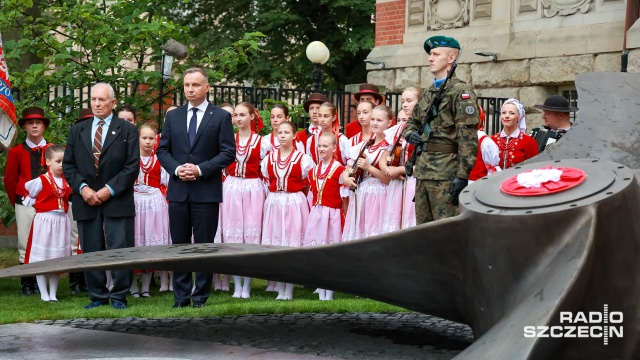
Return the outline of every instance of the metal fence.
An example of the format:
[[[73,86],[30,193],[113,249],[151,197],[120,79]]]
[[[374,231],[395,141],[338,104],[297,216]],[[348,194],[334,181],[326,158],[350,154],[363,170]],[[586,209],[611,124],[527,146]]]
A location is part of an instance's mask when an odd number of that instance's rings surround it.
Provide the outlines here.
[[[252,103],[259,110],[265,110],[265,100],[270,99],[285,102],[291,105],[302,105],[314,90],[308,89],[296,89],[240,86],[212,85],[207,99],[215,104],[229,103],[233,105],[246,101]],[[350,92],[331,90],[321,90],[338,109],[341,127],[355,119],[357,103]],[[496,98],[478,97],[478,106],[483,108],[487,118],[485,132],[490,135],[501,131],[500,116],[500,109],[506,98]],[[64,87],[56,87],[50,90],[50,99],[62,96],[72,95],[80,99],[80,103],[90,100],[90,88],[78,89],[71,89]],[[386,92],[384,96],[387,104],[396,115],[402,108],[401,92]],[[184,104],[186,100],[180,88],[173,95],[173,104],[180,105]],[[120,94],[130,94],[131,86],[115,90]],[[304,127],[308,118],[297,119],[297,127]],[[14,97],[20,101],[20,92],[14,88]],[[60,114],[61,119],[65,114]]]
[[[265,110],[264,100],[271,99],[285,102],[291,105],[302,105],[314,90],[306,89],[294,89],[236,86],[212,85],[207,100],[218,105],[225,103],[233,105],[242,102],[250,102],[259,110]],[[349,123],[356,115],[355,110],[357,103],[350,92],[330,90],[331,91],[321,91],[338,109],[341,126]],[[499,117],[501,105],[507,98],[484,98],[478,98],[478,105],[482,107],[487,117],[486,132],[490,135],[501,130]],[[401,92],[385,92],[386,105],[396,114],[402,109]],[[174,95],[174,104],[181,105],[186,102],[183,92],[177,91]],[[304,127],[304,123],[297,123],[297,127]]]

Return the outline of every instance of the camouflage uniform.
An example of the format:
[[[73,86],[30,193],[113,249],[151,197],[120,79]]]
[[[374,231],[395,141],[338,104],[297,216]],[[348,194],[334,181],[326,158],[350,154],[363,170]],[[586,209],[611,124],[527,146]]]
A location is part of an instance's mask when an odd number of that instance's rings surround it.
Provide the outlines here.
[[[440,105],[438,115],[431,123],[431,133],[428,139],[428,144],[457,145],[457,153],[453,152],[423,151],[416,161],[414,175],[417,179],[415,200],[416,204],[416,218],[418,224],[458,215],[458,207],[452,204],[452,197],[449,191],[453,178],[468,179],[469,174],[475,163],[478,143],[477,130],[479,119],[476,96],[472,89],[464,82],[460,80],[454,75],[447,84],[443,100]],[[422,132],[428,109],[437,92],[437,88],[433,84],[421,97],[416,105],[403,134],[405,137],[410,131]],[[427,139],[423,133],[422,140],[426,145]]]

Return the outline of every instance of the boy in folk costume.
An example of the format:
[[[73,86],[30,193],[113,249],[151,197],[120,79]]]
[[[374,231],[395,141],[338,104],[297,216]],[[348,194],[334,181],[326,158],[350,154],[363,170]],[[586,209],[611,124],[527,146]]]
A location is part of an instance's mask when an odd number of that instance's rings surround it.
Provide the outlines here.
[[[354,96],[355,100],[359,103],[367,101],[373,103],[375,106],[383,104],[384,99],[382,95],[379,94],[379,90],[378,86],[371,84],[361,84],[358,92]],[[345,135],[349,138],[353,137],[362,131],[362,127],[358,121],[354,121],[344,126]]]
[[[58,258],[71,255],[71,241],[70,237],[71,223],[67,215],[69,205],[68,200],[71,190],[63,175],[62,163],[64,154],[64,147],[60,145],[46,145],[42,161],[45,173],[34,179],[27,182],[24,186],[28,193],[23,199],[23,205],[32,206],[37,211],[32,223],[27,245],[24,263],[30,263]],[[49,290],[47,290],[47,275],[36,275],[42,301],[57,302],[57,291],[59,279],[59,274],[50,274],[49,279]]]
[[[308,98],[303,105],[305,112],[309,115],[311,123],[308,128],[299,131],[296,135],[297,140],[303,143],[303,144],[307,144],[308,138],[319,133],[320,129],[318,125],[318,118],[320,105],[325,102],[329,102],[328,98],[324,94],[320,93],[311,93]],[[307,154],[309,154],[308,149],[307,150]]]
[[[344,167],[334,157],[337,145],[337,137],[332,133],[323,133],[318,140],[318,153],[320,161],[308,174],[310,180],[313,206],[310,211],[308,223],[303,242],[303,246],[311,246],[338,243],[342,238],[342,231],[345,219],[342,209],[342,201],[341,192],[343,188],[342,174]],[[320,300],[333,300],[333,290],[316,289]]]
[[[51,121],[44,114],[44,110],[38,107],[29,107],[22,112],[22,117],[17,124],[27,132],[27,138],[23,143],[15,146],[8,152],[4,181],[6,192],[11,204],[15,206],[16,222],[18,234],[18,247],[20,264],[24,263],[27,243],[32,222],[36,212],[34,208],[23,205],[22,198],[28,194],[24,183],[39,176],[42,150],[46,143],[42,134]],[[24,296],[31,296],[38,291],[35,277],[21,277],[21,291]]]
[[[294,149],[293,142],[295,138],[295,126],[288,121],[281,124],[278,129],[278,139],[281,145],[279,149],[270,153],[261,163],[261,172],[263,176],[269,182],[269,192],[265,201],[264,210],[262,236],[262,245],[269,245],[298,247],[302,245],[309,214],[309,207],[304,192],[308,186],[308,173],[313,168],[314,164],[310,157]],[[280,282],[276,285],[278,292],[277,300],[291,300],[293,296],[293,284]]]

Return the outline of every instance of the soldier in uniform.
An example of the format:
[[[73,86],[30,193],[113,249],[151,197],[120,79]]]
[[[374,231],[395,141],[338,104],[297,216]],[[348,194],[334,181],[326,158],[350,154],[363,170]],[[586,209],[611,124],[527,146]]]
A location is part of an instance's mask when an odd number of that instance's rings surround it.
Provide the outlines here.
[[[403,135],[407,141],[421,150],[421,155],[416,159],[414,175],[417,180],[415,200],[416,206],[416,220],[417,224],[454,216],[458,214],[458,197],[463,188],[467,186],[469,174],[474,165],[477,149],[477,128],[479,121],[479,114],[475,94],[471,87],[454,75],[446,84],[443,100],[440,104],[437,115],[430,124],[430,134],[424,133],[428,110],[439,88],[445,80],[449,71],[459,55],[460,46],[457,40],[443,36],[433,36],[425,41],[424,48],[429,55],[430,70],[435,77],[434,82],[421,96],[408,122]]]
[[[545,101],[543,105],[537,104],[535,107],[544,111],[543,118],[545,124],[533,129],[531,135],[538,143],[539,152],[543,152],[548,146],[554,143],[562,137],[571,126],[570,117],[570,113],[578,110],[578,108],[569,105],[569,101],[563,96],[555,94],[548,97]]]

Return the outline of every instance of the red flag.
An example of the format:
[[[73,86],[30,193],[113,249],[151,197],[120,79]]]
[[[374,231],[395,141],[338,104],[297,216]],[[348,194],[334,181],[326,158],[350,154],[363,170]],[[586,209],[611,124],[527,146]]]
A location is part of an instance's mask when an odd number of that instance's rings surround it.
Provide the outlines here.
[[[1,34],[0,37],[0,144],[5,148],[9,148],[14,140],[16,133],[16,111],[13,100],[7,65],[3,51]]]

